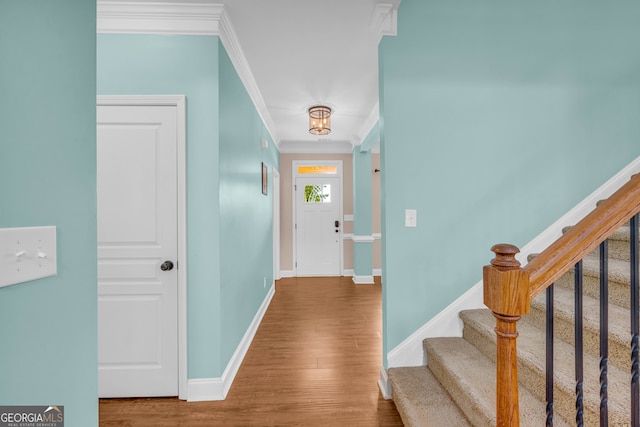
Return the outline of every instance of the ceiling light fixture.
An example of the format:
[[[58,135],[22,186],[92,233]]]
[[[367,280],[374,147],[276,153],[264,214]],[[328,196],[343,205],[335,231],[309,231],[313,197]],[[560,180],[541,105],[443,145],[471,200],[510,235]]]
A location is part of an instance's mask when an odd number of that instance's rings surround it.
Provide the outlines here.
[[[309,115],[309,133],[316,135],[328,135],[331,131],[331,108],[324,106],[318,106],[309,107],[308,113]]]

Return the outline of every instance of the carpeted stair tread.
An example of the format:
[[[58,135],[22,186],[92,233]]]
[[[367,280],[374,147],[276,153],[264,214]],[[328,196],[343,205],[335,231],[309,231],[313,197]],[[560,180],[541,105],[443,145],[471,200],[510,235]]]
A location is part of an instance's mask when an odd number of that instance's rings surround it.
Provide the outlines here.
[[[392,385],[393,399],[405,426],[412,427],[432,427],[453,426],[460,427],[473,426],[467,420],[442,386],[426,366],[418,367],[391,368],[386,372]]]
[[[630,369],[630,313],[628,309],[610,303],[608,309],[609,331],[609,358],[610,362],[625,370]],[[573,344],[574,330],[574,292],[557,286],[554,290],[554,318],[555,336],[568,343]],[[599,301],[588,296],[583,295],[583,329],[585,350],[594,355],[599,355],[599,333],[600,323],[599,316],[600,310]],[[539,329],[544,329],[546,308],[545,297],[544,293],[534,299],[531,303],[531,313],[526,316],[526,321],[535,324]]]
[[[526,315],[518,324],[518,354],[519,382],[540,400],[545,400],[545,332],[526,320]],[[574,346],[557,339],[554,342],[554,359],[555,395],[554,402],[556,413],[567,419],[572,419],[575,415],[575,383]],[[465,325],[464,337],[495,362],[495,319],[488,310],[479,309],[465,311],[460,313]],[[629,384],[629,373],[610,364],[608,370],[609,418],[612,425],[624,425],[629,423],[628,406]],[[584,392],[585,420],[588,425],[597,424],[599,419],[600,389],[599,379],[600,373],[599,356],[584,353]]]
[[[438,380],[442,383],[458,406],[468,419],[473,420],[473,426],[495,426],[496,422],[495,415],[495,364],[464,338],[431,338],[425,340],[424,345],[427,352],[427,359],[429,368]],[[546,417],[544,403],[536,398],[527,390],[522,388],[519,395],[521,425],[526,426],[544,425]],[[567,425],[559,418],[554,425],[558,426]]]

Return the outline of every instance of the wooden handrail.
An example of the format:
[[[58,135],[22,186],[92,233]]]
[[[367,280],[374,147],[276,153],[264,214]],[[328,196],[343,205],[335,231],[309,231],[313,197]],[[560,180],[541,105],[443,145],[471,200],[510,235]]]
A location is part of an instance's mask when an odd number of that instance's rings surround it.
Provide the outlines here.
[[[634,215],[640,212],[640,174],[637,174],[626,184],[552,244],[543,252],[522,268],[514,256],[520,251],[517,247],[506,244],[496,245],[490,249],[496,254],[490,265],[484,267],[483,273],[484,283],[484,303],[492,311],[496,321],[497,350],[496,355],[497,371],[496,394],[496,426],[519,427],[519,417],[517,359],[516,339],[518,335],[516,325],[521,316],[529,312],[531,300],[552,284],[612,234]]]
[[[528,263],[523,269],[528,272],[530,277],[529,290],[530,299],[534,298],[554,282],[588,254],[633,216],[640,211],[640,174],[636,174],[627,183],[609,198],[600,204],[576,225],[566,232],[543,252]]]

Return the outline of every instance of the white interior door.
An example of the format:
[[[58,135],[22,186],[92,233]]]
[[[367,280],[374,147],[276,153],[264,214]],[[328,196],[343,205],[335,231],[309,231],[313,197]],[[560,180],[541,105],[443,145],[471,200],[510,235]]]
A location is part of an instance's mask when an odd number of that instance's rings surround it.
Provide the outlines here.
[[[341,198],[340,179],[336,177],[297,177],[295,189],[296,211],[296,248],[297,276],[339,276],[341,272],[341,221],[340,214]]]
[[[178,396],[178,370],[177,209],[176,106],[102,106],[97,108],[98,281],[98,341],[99,397],[159,396]]]

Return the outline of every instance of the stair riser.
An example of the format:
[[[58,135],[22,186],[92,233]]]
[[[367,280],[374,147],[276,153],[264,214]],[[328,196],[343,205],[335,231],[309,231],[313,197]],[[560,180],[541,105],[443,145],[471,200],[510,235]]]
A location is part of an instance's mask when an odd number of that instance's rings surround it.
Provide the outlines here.
[[[525,387],[538,399],[544,402],[546,398],[545,370],[544,362],[527,360],[526,358],[518,357],[518,375],[519,383]],[[572,386],[562,386],[560,382],[556,382],[554,389],[554,414],[566,420],[571,424],[575,417],[575,393],[574,382],[564,382]],[[477,329],[473,323],[465,322],[463,337],[477,348],[495,363],[496,355],[496,342],[494,336],[488,334],[486,328]],[[584,416],[585,426],[599,426],[599,395],[585,392],[584,401]],[[627,414],[610,410],[609,418],[612,425],[624,425],[629,422]],[[597,378],[599,373],[599,366],[593,366],[584,368],[592,370],[590,378]],[[573,373],[567,373],[572,378]]]
[[[609,348],[609,363],[614,364],[624,371],[629,372],[631,367],[630,358],[630,341],[624,341],[620,337],[610,334],[608,342]],[[563,316],[557,315],[554,318],[554,336],[571,345],[575,343],[574,336],[575,330],[573,319],[569,319]],[[585,351],[599,358],[600,353],[599,330],[585,324],[583,330],[583,347]],[[546,313],[544,308],[532,303],[530,314],[527,315],[527,320],[543,331],[546,326]]]
[[[430,350],[429,346],[425,344],[425,350],[427,354],[428,365],[430,370],[447,391],[459,408],[468,419],[473,421],[474,426],[479,427],[494,427],[495,421],[490,415],[485,413],[476,405],[474,405],[473,400],[468,393],[468,389],[460,384],[453,372],[447,369],[446,362],[442,360]]]
[[[617,305],[624,308],[630,309],[630,286],[629,281],[621,281],[611,277],[608,283],[609,303]],[[583,288],[584,294],[599,301],[600,295],[600,281],[599,276],[595,276],[583,274]],[[575,274],[571,270],[556,281],[556,285],[568,289],[574,289]]]

